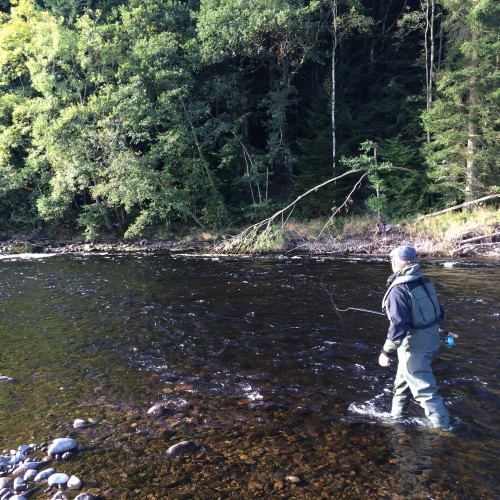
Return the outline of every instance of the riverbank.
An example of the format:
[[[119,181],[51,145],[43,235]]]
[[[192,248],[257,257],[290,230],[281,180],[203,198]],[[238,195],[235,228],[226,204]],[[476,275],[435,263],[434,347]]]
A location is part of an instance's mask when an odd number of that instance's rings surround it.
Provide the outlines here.
[[[298,235],[294,238],[285,241],[284,245],[270,253],[316,254],[337,255],[361,255],[386,256],[396,246],[403,244],[412,244],[420,255],[424,257],[462,258],[469,257],[479,257],[500,260],[500,241],[493,241],[493,238],[486,238],[480,243],[469,244],[458,241],[437,241],[424,237],[413,237],[398,230],[384,235],[376,234],[346,234],[342,238],[334,237],[310,238]],[[220,246],[224,239],[219,238],[210,240],[188,239],[180,241],[174,240],[144,239],[138,241],[108,240],[91,242],[75,241],[70,242],[49,240],[35,241],[12,239],[0,243],[0,253],[12,255],[23,253],[59,254],[80,253],[159,253],[163,252],[174,253],[186,253],[221,254]]]
[[[412,244],[422,257],[467,258],[475,257],[500,260],[500,215],[498,211],[484,210],[473,215],[461,214],[447,215],[430,219],[420,218],[400,224],[387,224],[380,219],[353,218],[338,230],[334,227],[326,228],[318,221],[306,223],[288,222],[286,226],[273,231],[273,236],[280,235],[267,245],[267,253],[320,254],[333,255],[362,255],[385,256],[396,246],[403,244]],[[57,254],[72,253],[134,253],[138,252],[201,253],[246,253],[239,244],[236,252],[232,243],[244,233],[224,234],[204,231],[192,233],[186,236],[165,238],[156,236],[134,240],[125,240],[107,236],[89,243],[76,236],[70,239],[46,239],[17,236],[0,241],[0,254],[41,253]]]

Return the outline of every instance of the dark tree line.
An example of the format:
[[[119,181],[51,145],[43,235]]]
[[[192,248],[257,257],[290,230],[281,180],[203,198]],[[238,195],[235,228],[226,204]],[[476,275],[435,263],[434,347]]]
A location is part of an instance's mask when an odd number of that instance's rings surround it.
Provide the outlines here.
[[[499,190],[499,5],[491,0],[390,1],[306,0],[49,0],[0,2],[0,221],[3,232],[83,230],[89,239],[106,232],[133,237],[155,227],[196,224],[212,228],[251,223],[272,213],[306,190],[355,167],[370,172],[355,198],[355,209],[399,218],[465,201]],[[295,215],[304,218],[328,216],[357,182],[347,176],[298,206]]]

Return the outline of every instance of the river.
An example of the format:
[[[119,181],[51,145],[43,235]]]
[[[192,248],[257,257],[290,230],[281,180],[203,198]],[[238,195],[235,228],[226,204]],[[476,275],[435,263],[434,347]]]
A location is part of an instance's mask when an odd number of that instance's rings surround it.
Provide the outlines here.
[[[390,266],[387,259],[273,256],[265,258],[206,257],[168,254],[5,256],[0,261],[0,374],[15,378],[15,383],[0,384],[0,447],[7,449],[69,435],[78,440],[80,453],[55,468],[83,479],[85,489],[106,498],[345,498],[430,499],[499,498],[498,472],[499,418],[498,355],[500,266],[486,262],[422,261],[424,271],[435,283],[448,315],[447,328],[460,336],[453,348],[443,347],[434,367],[441,393],[459,430],[454,436],[430,433],[421,409],[414,404],[404,425],[392,425],[388,418],[395,368],[383,369],[376,362],[387,330],[385,317],[361,311],[335,312],[350,307],[379,311]],[[196,443],[198,449],[175,459],[166,455],[167,448],[186,439]],[[147,416],[148,408],[161,402],[167,411],[160,417]],[[92,425],[79,430],[72,429],[74,419],[92,419]],[[31,498],[48,498],[41,488]]]

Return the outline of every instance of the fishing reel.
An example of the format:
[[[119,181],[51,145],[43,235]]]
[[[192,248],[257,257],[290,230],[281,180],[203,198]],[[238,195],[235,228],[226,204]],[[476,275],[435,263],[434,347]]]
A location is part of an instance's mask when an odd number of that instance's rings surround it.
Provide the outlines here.
[[[445,336],[444,337],[443,339],[445,344],[448,348],[451,348],[455,343],[455,339],[457,339],[458,335],[454,333],[441,329],[438,331]]]
[[[448,333],[447,333],[445,337],[445,343],[447,347],[451,347],[453,346],[455,342],[453,337]]]

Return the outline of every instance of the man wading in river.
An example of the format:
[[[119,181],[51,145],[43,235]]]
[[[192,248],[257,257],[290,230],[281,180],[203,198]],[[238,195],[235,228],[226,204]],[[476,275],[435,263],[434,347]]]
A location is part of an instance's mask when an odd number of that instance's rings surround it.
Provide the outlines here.
[[[379,358],[379,364],[384,367],[391,366],[391,355],[397,351],[398,365],[394,386],[391,415],[395,419],[401,418],[413,397],[424,410],[433,427],[444,429],[449,427],[450,417],[439,394],[431,364],[439,349],[440,340],[439,323],[444,320],[445,315],[431,281],[424,277],[419,264],[415,262],[417,256],[415,248],[408,246],[401,246],[394,249],[390,254],[393,273],[388,280],[388,289],[381,304],[390,321],[387,338]]]

